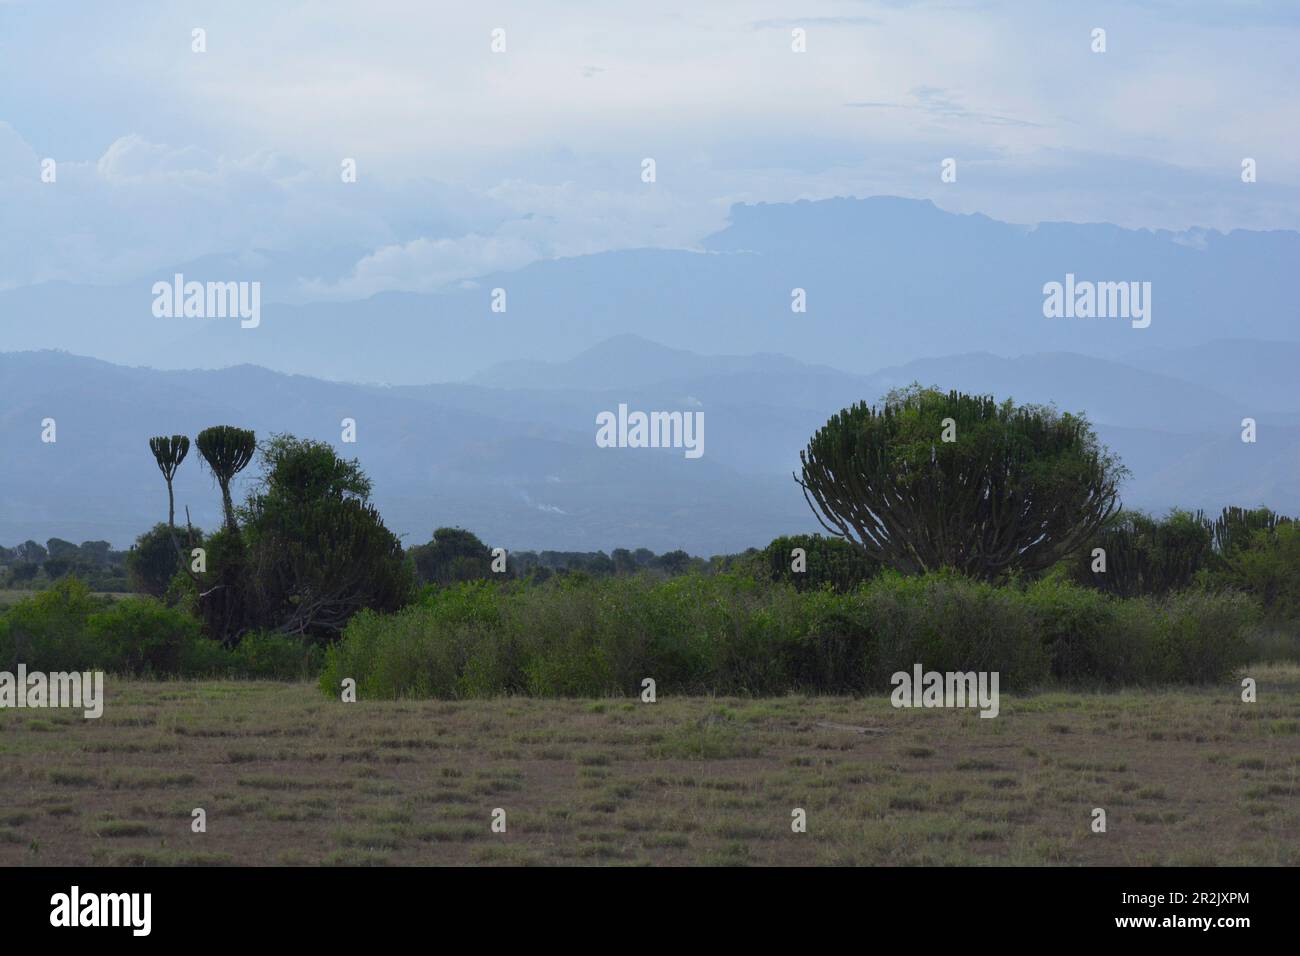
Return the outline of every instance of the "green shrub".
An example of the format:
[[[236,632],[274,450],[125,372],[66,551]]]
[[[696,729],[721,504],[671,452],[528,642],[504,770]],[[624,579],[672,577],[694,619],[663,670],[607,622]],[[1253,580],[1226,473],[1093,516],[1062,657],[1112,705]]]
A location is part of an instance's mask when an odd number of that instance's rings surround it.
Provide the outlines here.
[[[1294,628],[1300,624],[1300,522],[1286,520],[1272,527],[1239,534],[1234,547],[1222,554],[1217,568],[1205,577],[1210,586],[1241,590],[1259,599],[1271,624],[1288,623]]]
[[[101,666],[106,651],[101,642],[87,632],[87,621],[93,613],[109,605],[112,599],[94,597],[85,584],[76,578],[65,578],[47,590],[33,593],[8,609],[0,620],[0,665],[7,667],[22,662],[30,669],[47,672],[81,670]]]
[[[1049,655],[1052,676],[1063,683],[1111,685],[1140,682],[1141,676],[1149,675],[1154,667],[1156,632],[1153,605],[1142,599],[1118,600],[1100,591],[1058,580],[1049,579],[1033,583],[1023,594],[1023,599],[1033,615],[1039,635]]]
[[[320,673],[323,655],[318,646],[305,642],[299,638],[276,633],[251,633],[245,635],[229,655],[229,666],[236,677],[278,680],[297,680],[316,677]],[[215,642],[203,641],[209,647],[215,646]]]
[[[1045,681],[1050,671],[1048,652],[1043,646],[1031,608],[1018,590],[970,580],[950,571],[909,578],[892,572],[867,586],[862,593],[878,644],[874,685],[878,686],[896,671],[910,671],[916,662],[936,671],[999,671],[1001,688],[1029,688]]]
[[[780,537],[773,540],[762,553],[760,564],[770,581],[792,584],[797,590],[818,590],[828,587],[841,593],[850,591],[879,574],[881,567],[880,563],[868,556],[864,550],[844,539],[812,534]],[[803,571],[795,571],[793,552],[796,548],[803,549],[806,566]]]
[[[117,675],[151,678],[174,677],[239,677],[294,680],[320,673],[321,653],[298,638],[277,634],[249,634],[232,650],[202,635],[200,622],[193,615],[150,598],[125,598],[117,601],[93,596],[78,579],[65,579],[47,591],[37,592],[0,613],[0,668],[11,668],[22,662],[29,670],[46,672],[101,670]]]
[[[1223,680],[1249,661],[1249,635],[1258,618],[1259,606],[1246,595],[1234,593],[1216,594],[1190,590],[1169,597],[1162,607],[1160,635],[1162,656],[1161,669],[1154,677],[1162,682],[1195,683]]]
[[[202,640],[199,623],[192,617],[149,598],[127,598],[117,602],[110,607],[89,617],[86,626],[87,633],[103,650],[103,656],[97,666],[115,673],[136,676],[160,676],[181,674],[186,645]]]
[[[746,574],[686,575],[664,581],[641,575],[598,579],[575,575],[554,578],[542,585],[474,583],[426,592],[420,603],[393,614],[362,613],[349,624],[340,642],[328,650],[320,687],[335,695],[343,679],[354,678],[362,696],[466,698],[521,693],[538,696],[634,695],[649,676],[663,694],[885,693],[892,673],[920,665],[938,671],[999,671],[1001,689],[1031,689],[1051,682],[1094,687],[1220,680],[1244,663],[1255,604],[1243,595],[1190,591],[1164,599],[1118,599],[1055,578],[1022,589],[977,582],[946,572],[911,578],[888,573],[845,595],[759,582]]]

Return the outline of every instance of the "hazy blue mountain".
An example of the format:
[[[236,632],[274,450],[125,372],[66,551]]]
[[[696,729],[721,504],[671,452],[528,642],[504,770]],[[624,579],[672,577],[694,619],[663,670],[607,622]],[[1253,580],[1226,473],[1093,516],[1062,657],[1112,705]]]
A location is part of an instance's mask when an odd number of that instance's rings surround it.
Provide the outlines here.
[[[890,389],[913,381],[1043,403],[1086,414],[1134,473],[1123,492],[1126,505],[1160,511],[1172,505],[1216,509],[1227,503],[1262,504],[1300,514],[1300,427],[1294,412],[1260,412],[1249,402],[1201,383],[1112,361],[1059,352],[1005,358],[981,352],[914,361],[863,376],[772,355],[713,357],[668,348],[633,336],[618,336],[565,361],[489,368],[474,379],[501,385],[454,383],[394,387],[331,382],[243,365],[215,371],[164,371],[124,367],[58,352],[0,353],[0,385],[7,400],[0,410],[0,544],[55,535],[76,540],[105,538],[123,546],[165,514],[165,488],[146,446],[147,437],[225,423],[331,441],[345,456],[357,456],[375,481],[376,499],[389,525],[411,543],[425,540],[436,525],[461,524],[509,548],[606,549],[625,545],[708,554],[762,544],[778,534],[817,528],[791,476],[809,436],[835,411],[856,400],[876,401]],[[594,444],[595,416],[623,404],[644,410],[705,411],[705,457],[690,462],[680,450],[600,449]],[[194,456],[184,464],[177,481],[178,499],[205,528],[220,520],[216,490]],[[1240,442],[1240,420],[1248,414],[1260,423],[1257,444]],[[40,421],[49,416],[58,422],[58,443],[40,443]],[[340,444],[340,421],[347,416],[357,421],[358,443]],[[1275,395],[1281,408],[1296,408],[1295,384]],[[1249,342],[1224,351],[1257,352]]]
[[[691,379],[704,376],[822,372],[833,375],[842,374],[831,368],[813,369],[789,357],[774,354],[740,355],[697,355],[686,350],[669,348],[632,333],[624,333],[605,340],[565,361],[551,362],[529,359],[497,363],[467,378],[466,383],[501,388],[521,388],[556,389],[564,388],[601,389],[642,386],[661,383],[668,379]]]
[[[1224,337],[1300,342],[1291,275],[1300,256],[1300,232],[1135,231],[1104,224],[1044,223],[1031,227],[940,211],[931,202],[881,197],[733,207],[730,224],[696,251],[639,249],[540,262],[436,294],[384,293],[362,301],[312,302],[290,306],[270,300],[287,273],[281,263],[206,262],[187,266],[186,279],[234,281],[269,276],[260,327],[246,330],[229,319],[154,319],[150,286],[173,269],[112,289],[45,285],[0,292],[0,349],[62,348],[120,363],[175,367],[251,364],[337,380],[412,384],[459,380],[496,365],[484,383],[529,385],[538,361],[562,361],[613,336],[632,333],[693,354],[748,355],[767,352],[862,373],[938,354],[1067,352],[1119,359],[1144,350],[1197,349]],[[1151,327],[1137,330],[1124,319],[1050,319],[1043,317],[1043,285],[1071,274],[1088,281],[1152,282]],[[507,290],[508,312],[489,311],[491,289]],[[806,289],[808,313],[791,312],[791,289]],[[621,367],[632,379],[604,383],[638,385],[636,356]]]
[[[627,544],[665,550],[680,546],[699,553],[746,547],[773,529],[810,527],[811,519],[788,479],[739,474],[714,459],[706,437],[706,457],[688,462],[680,449],[599,449],[594,444],[594,417],[567,423],[569,427],[503,419],[409,397],[396,390],[330,383],[243,366],[217,371],[171,372],[124,368],[59,352],[0,354],[0,383],[9,399],[0,412],[0,439],[7,452],[0,466],[0,541],[57,536],[78,540],[104,538],[122,546],[167,513],[165,487],[146,446],[151,434],[194,433],[209,424],[232,423],[255,429],[261,437],[280,431],[330,441],[345,455],[358,457],[375,482],[375,499],[389,525],[412,543],[427,540],[435,526],[460,523],[506,548],[606,549]],[[219,522],[219,499],[193,451],[176,478],[178,508],[187,504],[197,525],[210,527]],[[357,421],[357,444],[340,444],[340,421],[347,416]],[[57,443],[40,442],[41,421],[48,417],[57,421]],[[242,494],[255,470],[251,466],[236,492]]]
[[[1234,395],[1253,408],[1300,412],[1300,343],[1289,341],[1256,341],[1244,339],[1222,339],[1190,347],[1173,349],[1143,349],[1124,358],[1127,363],[1136,367],[1199,382]]]

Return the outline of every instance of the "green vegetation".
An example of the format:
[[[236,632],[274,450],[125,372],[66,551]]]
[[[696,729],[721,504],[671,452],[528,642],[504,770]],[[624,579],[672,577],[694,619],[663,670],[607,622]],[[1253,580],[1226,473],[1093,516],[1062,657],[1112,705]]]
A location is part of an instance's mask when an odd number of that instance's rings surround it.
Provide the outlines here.
[[[829,532],[857,544],[871,559],[906,574],[950,568],[982,580],[1003,580],[1011,574],[1039,574],[1070,555],[1118,509],[1117,488],[1126,471],[1099,445],[1086,419],[1046,408],[913,386],[891,394],[881,409],[860,402],[830,418],[801,453],[802,477],[796,478],[817,518]]]
[[[370,502],[371,482],[355,460],[341,459],[329,444],[280,435],[258,444],[252,432],[226,425],[203,430],[194,443],[221,490],[223,525],[208,534],[176,526],[173,480],[191,445],[185,435],[154,436],[148,444],[168,488],[168,520],[143,533],[125,557],[103,542],[29,541],[0,552],[1,583],[34,588],[0,593],[0,664],[22,661],[34,669],[98,669],[149,677],[230,674],[284,678],[318,677],[328,691],[351,676],[370,697],[596,696],[638,693],[646,676],[677,693],[779,694],[794,691],[859,694],[919,662],[938,670],[996,670],[1007,688],[1153,685],[1220,681],[1248,660],[1300,660],[1300,524],[1265,509],[1226,508],[1217,519],[1178,510],[1163,518],[1115,511],[1115,484],[1124,469],[1098,445],[1086,420],[1051,410],[914,387],[894,393],[880,410],[858,404],[834,417],[809,442],[801,485],[831,535],[780,536],[764,548],[704,560],[678,551],[512,552],[507,559],[467,529],[440,527],[429,542],[404,551]],[[113,602],[91,592],[109,574],[130,579],[140,597]],[[242,505],[231,500],[230,482],[255,459],[261,475]]]
[[[113,550],[108,541],[86,541],[79,545],[57,538],[50,538],[44,546],[30,539],[11,548],[0,546],[0,589],[30,591],[43,589],[66,577],[77,577],[98,591],[122,593],[131,591],[126,565],[127,553]]]
[[[1191,591],[1160,599],[1119,600],[1060,580],[1044,580],[1025,587],[999,587],[948,572],[919,576],[885,574],[844,595],[758,582],[737,574],[689,575],[662,582],[647,578],[571,579],[541,585],[474,583],[429,592],[419,603],[389,616],[364,611],[352,620],[339,643],[329,648],[320,686],[332,694],[347,677],[368,697],[479,697],[505,694],[594,697],[638,693],[645,677],[676,694],[858,693],[888,685],[889,675],[921,661],[929,669],[999,671],[1004,687],[1026,690],[1055,682],[1098,687],[1204,682],[1223,679],[1248,660],[1255,604],[1240,594]]]
[[[291,637],[267,633],[248,634],[233,650],[202,636],[199,621],[190,614],[146,597],[113,600],[93,595],[83,583],[71,578],[21,600],[0,613],[0,667],[9,668],[22,661],[32,671],[102,670],[113,674],[146,677],[238,677],[295,680],[316,675],[322,665],[320,652]]]

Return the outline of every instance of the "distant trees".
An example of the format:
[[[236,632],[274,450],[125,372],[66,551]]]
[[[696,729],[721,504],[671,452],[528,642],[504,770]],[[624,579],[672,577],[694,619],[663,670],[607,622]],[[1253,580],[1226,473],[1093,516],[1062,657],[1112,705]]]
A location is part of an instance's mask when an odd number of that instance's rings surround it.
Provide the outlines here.
[[[993,580],[1015,572],[1039,573],[1073,552],[1118,510],[1117,487],[1125,472],[1117,460],[1100,448],[1086,419],[1040,407],[913,386],[891,394],[879,410],[861,402],[833,416],[801,452],[802,475],[795,476],[819,522],[832,534],[847,539],[883,565],[909,574],[950,567],[976,578]]]
[[[1210,528],[1216,551],[1226,559],[1243,549],[1249,547],[1253,541],[1264,540],[1256,537],[1259,532],[1274,533],[1279,526],[1293,523],[1295,519],[1275,513],[1266,507],[1251,509],[1229,506],[1215,519]]]
[[[38,588],[69,576],[76,576],[100,591],[122,591],[127,589],[123,552],[113,551],[108,541],[84,541],[80,545],[54,536],[43,546],[30,539],[12,548],[0,546],[0,587]]]
[[[648,548],[617,548],[608,553],[601,551],[588,552],[544,550],[540,552],[522,550],[509,554],[509,576],[541,582],[556,574],[583,574],[595,577],[619,576],[645,573],[675,576],[695,571],[706,572],[712,569],[709,562],[678,549],[657,555]]]
[[[75,560],[80,554],[77,544],[58,538],[49,538],[46,543],[46,551],[50,559],[62,559],[70,561]]]
[[[420,583],[443,586],[459,582],[487,578],[491,572],[491,552],[488,546],[472,532],[459,528],[443,527],[435,530],[429,543],[412,547],[409,551]]]
[[[1202,513],[1176,510],[1159,519],[1135,512],[1119,515],[1100,530],[1069,562],[1069,574],[1075,581],[1120,597],[1159,596],[1194,586],[1217,590],[1231,589],[1255,596],[1269,618],[1288,621],[1300,618],[1300,523],[1265,508],[1246,509],[1231,505],[1212,520]]]
[[[1071,575],[1077,582],[1120,597],[1164,594],[1190,586],[1202,570],[1208,567],[1214,554],[1211,528],[1202,513],[1176,510],[1163,519],[1156,519],[1139,512],[1125,512],[1116,516],[1097,532],[1072,560]]]
[[[174,577],[186,567],[186,555],[179,551],[172,526],[167,523],[158,523],[150,530],[140,535],[126,557],[126,570],[133,590],[160,599],[165,596]],[[202,531],[192,530],[190,540],[195,547],[203,545]]]
[[[16,563],[37,565],[41,563],[49,556],[47,549],[30,539],[18,545],[13,550]]]
[[[814,534],[777,537],[761,553],[761,566],[768,580],[793,584],[797,590],[817,590],[828,586],[836,592],[846,592],[875,577],[881,571],[881,564],[845,539]],[[803,552],[796,558],[796,550]]]

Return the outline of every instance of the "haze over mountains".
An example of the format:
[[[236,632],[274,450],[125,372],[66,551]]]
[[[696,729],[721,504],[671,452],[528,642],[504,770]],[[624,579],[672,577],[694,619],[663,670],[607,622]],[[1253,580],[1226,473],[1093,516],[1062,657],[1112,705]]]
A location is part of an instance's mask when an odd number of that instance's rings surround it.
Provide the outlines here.
[[[1226,338],[1297,341],[1297,307],[1291,275],[1300,257],[1300,232],[1135,231],[1104,224],[1044,223],[1031,227],[942,211],[928,201],[877,197],[732,207],[730,225],[694,250],[638,249],[543,261],[509,273],[495,273],[438,294],[386,292],[364,300],[283,304],[275,295],[312,264],[299,254],[265,254],[178,264],[121,286],[97,287],[50,283],[0,292],[3,350],[59,348],[120,363],[172,368],[249,363],[337,380],[414,384],[453,380],[496,363],[523,360],[562,361],[611,336],[628,332],[698,354],[776,353],[862,373],[928,356],[988,350],[1005,355],[1061,350],[1118,359],[1139,350],[1187,348]],[[266,281],[260,326],[247,330],[231,319],[157,319],[151,313],[153,282],[170,280],[177,271],[189,281]],[[1136,330],[1124,319],[1045,319],[1042,287],[1069,274],[1088,281],[1151,282],[1151,327]],[[791,292],[806,289],[807,313],[791,312]],[[491,292],[505,289],[507,312],[490,311]]]
[[[195,432],[208,424],[234,422],[265,435],[280,431],[330,441],[346,456],[357,456],[375,481],[375,498],[388,524],[414,544],[443,524],[464,525],[503,547],[590,550],[627,546],[708,554],[760,545],[778,534],[817,528],[791,476],[807,438],[838,408],[915,380],[1089,411],[1102,438],[1134,471],[1123,496],[1129,506],[1160,510],[1175,505],[1214,509],[1235,501],[1300,512],[1300,395],[1282,410],[1263,410],[1214,389],[1124,364],[1064,353],[1047,353],[1007,359],[981,352],[919,361],[862,376],[767,355],[711,360],[622,335],[562,363],[488,368],[468,383],[389,387],[334,383],[242,365],[217,371],[163,371],[123,367],[55,351],[0,354],[0,378],[10,399],[0,415],[0,440],[8,451],[0,469],[0,542],[35,538],[106,539],[121,547],[165,514],[165,488],[145,444],[152,433]],[[692,462],[678,449],[600,449],[594,443],[595,415],[621,403],[635,409],[704,410],[705,456]],[[194,457],[180,470],[176,495],[202,527],[220,521],[216,491]],[[1261,431],[1257,444],[1241,443],[1239,422],[1252,411]],[[39,423],[48,416],[59,423],[57,444],[39,442]],[[341,444],[339,423],[347,416],[357,421],[357,443]],[[1250,377],[1248,366],[1223,369],[1225,384]],[[1223,344],[1224,354],[1255,354],[1240,342]]]
[[[32,538],[107,539],[121,547],[166,514],[165,488],[146,447],[147,437],[225,423],[331,441],[369,471],[386,523],[414,544],[440,525],[461,525],[506,548],[605,549],[622,546],[710,554],[763,544],[776,534],[818,529],[791,475],[809,437],[835,410],[913,381],[1084,411],[1133,472],[1123,497],[1130,507],[1258,505],[1300,513],[1300,352],[1290,271],[1300,259],[1300,234],[1291,232],[1169,233],[1064,223],[1025,227],[942,212],[927,202],[881,198],[735,207],[729,227],[697,251],[635,250],[548,261],[439,294],[384,293],[362,301],[279,304],[273,298],[303,266],[302,256],[177,265],[188,281],[268,281],[259,328],[242,330],[237,319],[155,319],[150,286],[173,271],[114,288],[50,284],[0,291],[0,442],[0,544]],[[624,403],[633,409],[705,412],[705,455],[688,461],[679,450],[596,448],[595,416]],[[1135,330],[1126,319],[1044,319],[1042,286],[1069,273],[1088,280],[1152,282],[1152,325]],[[181,468],[176,495],[203,527],[219,520],[217,494],[195,456]],[[340,420],[357,420],[357,444],[340,444]],[[58,443],[40,443],[40,422],[57,420]],[[808,313],[791,312],[791,289],[807,290]],[[489,311],[493,288],[507,290],[508,312]],[[1241,442],[1241,421],[1257,420],[1258,442]]]

